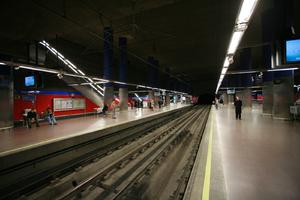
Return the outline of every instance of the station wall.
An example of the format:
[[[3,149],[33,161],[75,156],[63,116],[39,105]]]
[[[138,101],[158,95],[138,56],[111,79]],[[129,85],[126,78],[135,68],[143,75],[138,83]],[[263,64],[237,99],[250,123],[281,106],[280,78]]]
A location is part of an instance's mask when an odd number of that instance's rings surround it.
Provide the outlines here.
[[[52,110],[53,108],[53,99],[56,98],[80,98],[85,99],[86,107],[86,109],[71,110],[65,111],[56,111],[55,114],[57,116],[63,116],[79,114],[90,113],[96,111],[93,109],[99,107],[87,98],[83,96],[78,92],[55,91],[30,91],[32,93],[28,93],[29,91],[19,91],[15,93],[14,102],[14,120],[22,120],[23,116],[24,109],[32,108],[36,108],[38,113],[41,117],[43,117],[43,113],[49,106]]]

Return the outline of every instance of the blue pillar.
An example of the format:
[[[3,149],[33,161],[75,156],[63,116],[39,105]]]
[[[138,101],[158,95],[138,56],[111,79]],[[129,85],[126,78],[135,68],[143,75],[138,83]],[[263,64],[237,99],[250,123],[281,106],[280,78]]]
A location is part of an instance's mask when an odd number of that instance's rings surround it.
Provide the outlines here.
[[[119,80],[122,82],[126,82],[127,80],[127,38],[125,37],[120,37],[119,40],[120,57],[119,70]],[[125,85],[121,85],[118,87],[128,87]]]
[[[113,58],[113,31],[111,27],[105,27],[104,30],[104,35],[103,58],[103,75],[104,79],[112,79]],[[113,84],[111,83],[107,83],[105,84],[104,95],[104,103],[108,105],[110,105],[113,99]]]
[[[154,58],[155,57],[150,56],[148,58],[149,65],[148,66],[148,80],[149,86],[154,87],[155,87],[155,67],[154,69],[155,63],[156,62]]]
[[[125,37],[120,37],[119,40],[120,57],[119,70],[119,81],[124,82],[128,81],[127,80],[127,38]],[[120,110],[127,110],[128,108],[128,92],[127,85],[124,85],[120,84],[119,87],[120,108]]]
[[[158,87],[160,87],[159,80],[159,61],[155,59],[154,60],[154,66],[155,66],[153,70],[154,72],[154,87],[160,88]]]

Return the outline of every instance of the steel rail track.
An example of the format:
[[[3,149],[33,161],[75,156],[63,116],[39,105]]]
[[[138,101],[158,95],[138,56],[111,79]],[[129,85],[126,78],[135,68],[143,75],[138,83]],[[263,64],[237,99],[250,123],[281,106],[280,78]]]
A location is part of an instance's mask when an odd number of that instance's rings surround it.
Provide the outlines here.
[[[66,153],[67,152],[73,151],[100,141],[110,138],[114,136],[119,136],[121,132],[128,133],[126,137],[122,138],[118,138],[117,140],[102,147],[86,154],[83,156],[47,171],[36,175],[31,177],[26,177],[26,179],[21,181],[6,188],[0,188],[1,195],[0,199],[14,199],[19,196],[23,194],[29,194],[40,189],[46,185],[52,180],[52,181],[63,174],[69,173],[80,166],[88,165],[90,163],[94,161],[92,160],[98,159],[104,156],[115,149],[116,149],[129,143],[139,137],[163,125],[167,122],[169,122],[179,116],[181,113],[180,111],[172,116],[166,116],[162,118],[156,120],[150,123],[149,122],[139,125],[139,127],[130,128],[117,132],[111,134],[97,139],[80,144],[46,156],[41,158],[35,159],[12,168],[0,171],[0,177],[4,175],[10,174],[15,172],[16,170],[19,171],[29,166],[33,166],[37,164]]]
[[[75,196],[79,195],[80,197],[80,193],[84,191],[91,185],[96,185],[100,183],[103,178],[104,177],[111,171],[112,171],[117,168],[128,160],[133,160],[132,158],[136,156],[138,154],[143,153],[146,149],[151,147],[151,146],[159,141],[169,134],[172,131],[176,131],[180,125],[185,123],[190,114],[188,111],[183,117],[178,119],[173,122],[170,123],[169,126],[164,128],[164,130],[158,130],[160,133],[150,140],[145,143],[138,146],[134,148],[129,152],[118,159],[113,161],[112,163],[99,171],[91,177],[79,184],[75,187],[68,191],[67,191],[57,199],[61,200],[64,199],[70,199]]]

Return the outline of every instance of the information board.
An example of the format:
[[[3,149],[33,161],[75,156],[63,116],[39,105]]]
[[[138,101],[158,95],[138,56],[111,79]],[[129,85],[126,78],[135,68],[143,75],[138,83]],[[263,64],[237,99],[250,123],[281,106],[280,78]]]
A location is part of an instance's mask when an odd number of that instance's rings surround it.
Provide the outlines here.
[[[76,110],[85,109],[86,107],[85,99],[79,98],[54,98],[53,101],[53,107],[54,111],[61,111]]]

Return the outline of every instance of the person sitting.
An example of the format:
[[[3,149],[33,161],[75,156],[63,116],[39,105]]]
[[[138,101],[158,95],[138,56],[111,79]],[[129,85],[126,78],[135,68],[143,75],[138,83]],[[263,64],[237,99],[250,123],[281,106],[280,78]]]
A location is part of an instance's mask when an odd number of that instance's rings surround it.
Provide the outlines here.
[[[50,125],[57,125],[57,123],[54,115],[50,107],[48,107],[45,112],[45,114],[46,118]]]
[[[27,113],[26,119],[28,128],[31,128],[32,127],[32,123],[36,123],[36,127],[39,127],[38,115],[36,111],[36,109],[32,109],[28,112]]]

